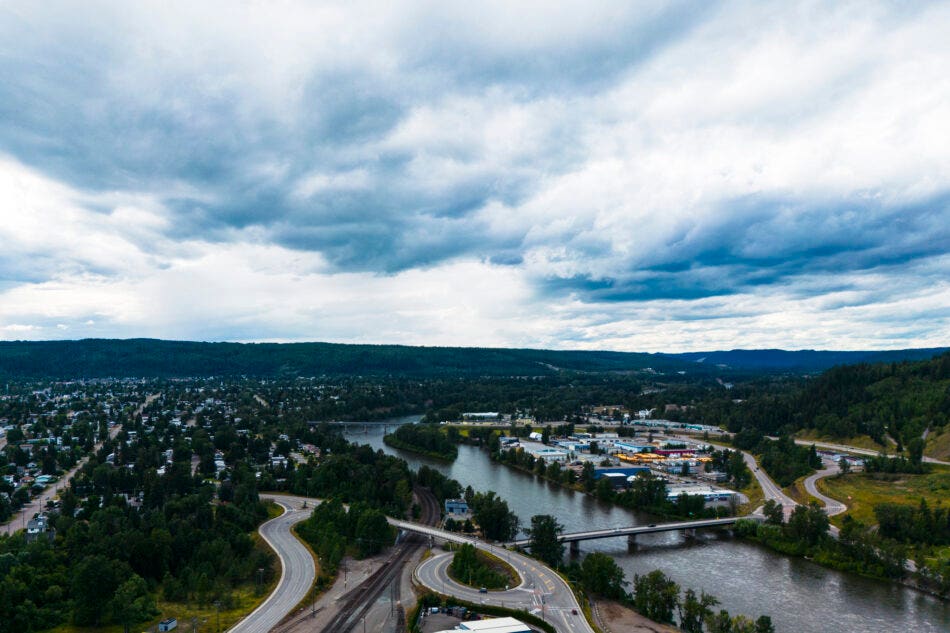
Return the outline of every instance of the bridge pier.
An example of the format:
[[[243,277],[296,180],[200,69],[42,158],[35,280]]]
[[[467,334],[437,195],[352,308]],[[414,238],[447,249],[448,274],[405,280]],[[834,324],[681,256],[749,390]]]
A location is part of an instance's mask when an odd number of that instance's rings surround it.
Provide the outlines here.
[[[684,538],[691,540],[696,539],[697,533],[695,528],[689,528],[683,530]]]
[[[570,541],[569,552],[572,558],[579,556],[580,552],[580,542],[575,540],[576,541]]]
[[[633,551],[637,549],[638,545],[637,543],[636,534],[629,534],[627,538],[628,551]]]

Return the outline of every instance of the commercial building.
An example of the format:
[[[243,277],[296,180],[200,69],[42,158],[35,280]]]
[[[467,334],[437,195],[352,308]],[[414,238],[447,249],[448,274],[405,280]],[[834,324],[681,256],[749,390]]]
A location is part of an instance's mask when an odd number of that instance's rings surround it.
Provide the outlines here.
[[[542,459],[549,462],[553,461],[562,462],[567,461],[568,455],[568,451],[547,447],[539,448],[533,447],[527,447],[527,452],[537,459]]]
[[[648,472],[651,470],[645,466],[634,466],[630,467],[597,468],[595,468],[594,475],[595,480],[607,475],[619,474],[626,478]]]

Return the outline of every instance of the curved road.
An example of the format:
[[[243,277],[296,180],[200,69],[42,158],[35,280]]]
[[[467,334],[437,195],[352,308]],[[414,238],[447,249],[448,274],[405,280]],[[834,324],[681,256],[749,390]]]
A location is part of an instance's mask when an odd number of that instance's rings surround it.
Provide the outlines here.
[[[825,467],[808,477],[804,481],[804,486],[808,494],[820,500],[824,505],[824,511],[829,516],[834,516],[847,511],[847,506],[843,503],[832,498],[825,496],[818,490],[816,485],[818,480],[831,475],[840,473],[840,467],[835,463],[829,460],[823,462]]]
[[[281,621],[309,592],[315,579],[315,568],[313,559],[309,551],[290,530],[293,525],[309,517],[312,511],[301,508],[305,501],[312,505],[315,501],[302,498],[280,495],[261,495],[261,497],[275,502],[284,508],[283,514],[262,524],[259,530],[262,537],[276,552],[281,564],[281,575],[277,586],[258,608],[230,629],[230,633],[263,633],[269,631]]]
[[[415,571],[416,580],[431,590],[477,604],[486,604],[515,609],[524,609],[552,624],[561,633],[595,633],[587,621],[571,589],[563,578],[539,561],[513,551],[495,548],[485,543],[472,540],[472,544],[484,551],[489,551],[510,564],[522,578],[520,584],[508,590],[481,593],[476,589],[457,583],[448,574],[448,567],[454,557],[452,552],[439,553],[423,561]]]

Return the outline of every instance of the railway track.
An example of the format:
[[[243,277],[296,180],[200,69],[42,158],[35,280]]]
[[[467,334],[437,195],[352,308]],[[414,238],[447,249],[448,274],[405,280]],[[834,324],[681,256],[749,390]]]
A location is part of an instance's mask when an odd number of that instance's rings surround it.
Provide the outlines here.
[[[418,549],[425,543],[425,539],[417,535],[410,534],[396,546],[392,555],[378,570],[347,595],[346,601],[334,619],[322,629],[326,633],[349,633],[371,609],[379,595],[396,580],[394,599],[398,599],[399,584],[398,579],[405,564]],[[421,519],[426,525],[436,525],[440,517],[439,505],[434,495],[428,489],[416,488],[416,493],[422,512]]]

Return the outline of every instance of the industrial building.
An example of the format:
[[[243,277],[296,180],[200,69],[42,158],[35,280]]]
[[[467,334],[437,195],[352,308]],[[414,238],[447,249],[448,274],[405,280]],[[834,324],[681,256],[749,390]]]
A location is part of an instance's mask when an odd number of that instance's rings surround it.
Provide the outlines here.
[[[707,507],[712,507],[728,505],[737,499],[737,493],[733,491],[709,486],[685,485],[681,486],[670,486],[667,490],[667,498],[671,501],[675,501],[677,497],[682,494],[702,496]]]
[[[488,619],[462,622],[455,629],[446,631],[441,631],[437,633],[457,633],[460,631],[469,631],[481,633],[533,633],[532,629],[527,625],[512,617],[503,617]]]

